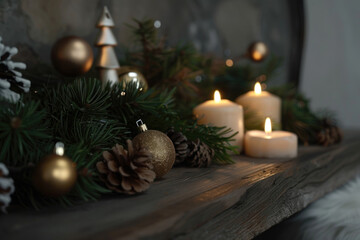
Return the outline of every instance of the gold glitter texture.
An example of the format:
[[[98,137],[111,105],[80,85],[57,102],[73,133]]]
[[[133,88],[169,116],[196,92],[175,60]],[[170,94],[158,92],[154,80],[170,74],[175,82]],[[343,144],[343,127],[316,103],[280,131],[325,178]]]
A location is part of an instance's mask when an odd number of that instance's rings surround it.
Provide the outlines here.
[[[173,165],[175,161],[175,150],[174,146],[172,142],[168,137],[168,136],[163,133],[159,131],[153,130],[148,130],[141,133],[136,136],[133,140],[134,147],[137,149],[144,148],[151,152],[154,156],[152,163],[154,165],[154,169],[157,178],[160,178],[169,172]]]

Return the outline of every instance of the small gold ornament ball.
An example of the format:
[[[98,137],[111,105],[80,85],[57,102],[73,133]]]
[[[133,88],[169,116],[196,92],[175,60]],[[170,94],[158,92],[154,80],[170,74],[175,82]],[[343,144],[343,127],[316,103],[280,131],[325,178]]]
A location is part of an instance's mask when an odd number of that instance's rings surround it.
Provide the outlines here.
[[[41,193],[46,196],[53,197],[57,197],[63,195],[67,193],[72,189],[76,182],[77,177],[76,164],[67,157],[54,154],[51,154],[44,157],[37,165],[33,174],[33,187]]]
[[[175,157],[176,155],[174,146],[172,142],[169,137],[165,134],[159,131],[153,130],[148,130],[139,134],[133,139],[133,143],[136,150],[137,149],[144,148],[151,152],[154,156],[152,164],[154,165],[154,171],[156,174],[156,178],[160,178],[166,174],[170,171],[175,161]]]
[[[141,91],[146,91],[148,88],[148,84],[144,76],[137,68],[129,66],[123,66],[118,70],[119,78],[119,82],[122,82],[125,87],[125,84],[132,82],[137,84],[137,88]]]
[[[260,62],[264,60],[267,57],[268,53],[268,49],[265,43],[261,42],[255,42],[251,44],[250,45],[248,49],[248,55],[250,59],[256,62]]]
[[[91,47],[86,41],[81,38],[73,36],[69,36],[60,39],[55,43],[52,49],[51,56],[52,62],[57,71],[63,75],[71,77],[75,77],[83,74],[90,70],[93,62],[93,52]]]

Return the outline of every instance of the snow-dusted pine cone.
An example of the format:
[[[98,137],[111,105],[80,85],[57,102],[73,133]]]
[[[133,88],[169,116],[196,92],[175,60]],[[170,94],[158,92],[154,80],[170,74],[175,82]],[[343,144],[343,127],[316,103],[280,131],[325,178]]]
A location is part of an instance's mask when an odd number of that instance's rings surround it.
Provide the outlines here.
[[[180,132],[175,131],[172,127],[169,131],[168,129],[167,136],[170,138],[174,145],[176,153],[176,156],[175,165],[179,165],[182,163],[183,163],[187,156],[188,152],[188,141],[185,135],[184,135]]]
[[[142,192],[148,189],[156,176],[151,163],[153,157],[151,153],[145,149],[134,149],[133,144],[131,140],[127,140],[127,150],[125,150],[123,146],[116,144],[111,151],[103,151],[103,160],[98,162],[96,166],[100,174],[100,178],[110,190],[131,195],[133,194]]]
[[[19,94],[11,90],[10,87],[14,88],[14,87],[25,92],[29,91],[31,83],[29,80],[22,78],[22,73],[14,69],[22,69],[22,70],[26,69],[26,65],[24,63],[11,61],[11,58],[18,53],[18,49],[14,47],[8,47],[1,43],[2,39],[0,36],[0,98],[4,98],[5,100],[13,102],[17,102],[20,98]]]
[[[2,212],[6,212],[6,208],[7,208],[11,201],[11,196],[10,196],[15,190],[13,179],[8,177],[9,173],[8,169],[6,167],[3,163],[0,163],[0,209]]]
[[[317,140],[318,144],[325,146],[327,146],[338,143],[342,140],[343,134],[342,132],[334,122],[327,118],[324,118],[322,121],[322,128],[317,134]]]
[[[185,164],[190,167],[206,167],[210,166],[212,159],[213,158],[215,153],[213,149],[209,148],[206,144],[197,139],[196,141],[188,141],[189,149],[188,155],[185,161]]]

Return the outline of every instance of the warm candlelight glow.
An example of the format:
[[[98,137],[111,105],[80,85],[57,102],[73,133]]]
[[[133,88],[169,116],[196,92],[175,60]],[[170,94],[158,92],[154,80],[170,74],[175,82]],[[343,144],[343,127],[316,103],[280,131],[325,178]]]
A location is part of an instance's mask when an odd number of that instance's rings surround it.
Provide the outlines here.
[[[254,51],[252,54],[253,59],[256,61],[260,61],[262,58],[263,57],[261,53],[257,51]]]
[[[262,90],[261,88],[261,84],[258,82],[257,82],[254,87],[254,90],[255,94],[261,94]]]
[[[272,128],[271,121],[269,117],[267,117],[265,121],[265,132],[266,134],[270,134],[272,132]]]
[[[214,101],[217,102],[221,102],[221,96],[219,91],[217,89],[214,93]]]
[[[233,60],[231,59],[227,59],[225,63],[227,67],[232,67],[233,65]]]

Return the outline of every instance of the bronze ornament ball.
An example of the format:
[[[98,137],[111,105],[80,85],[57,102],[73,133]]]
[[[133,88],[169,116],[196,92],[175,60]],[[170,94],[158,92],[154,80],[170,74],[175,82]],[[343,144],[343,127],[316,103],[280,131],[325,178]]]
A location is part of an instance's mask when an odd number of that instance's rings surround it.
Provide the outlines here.
[[[137,87],[140,91],[146,91],[148,88],[148,84],[145,77],[144,76],[137,68],[129,66],[123,66],[118,70],[118,74],[119,82],[124,84],[122,85],[124,86],[131,82],[136,83]]]
[[[57,71],[63,75],[71,77],[75,77],[84,74],[89,71],[92,65],[93,61],[93,52],[91,47],[84,39],[74,36],[70,36],[59,39],[55,44],[52,49],[51,55],[51,59],[54,66]]]
[[[169,137],[165,134],[159,131],[155,130],[147,130],[139,134],[133,139],[133,142],[135,149],[145,148],[153,154],[153,158],[152,163],[154,165],[154,169],[153,169],[156,174],[156,178],[161,178],[170,171],[175,161],[176,154],[174,146],[172,142]]]
[[[268,52],[268,48],[265,43],[261,42],[253,42],[253,43],[249,45],[247,54],[250,59],[255,62],[260,62],[264,60],[267,56],[269,51]]]
[[[44,157],[36,166],[32,176],[33,184],[34,188],[42,194],[49,197],[58,197],[63,195],[69,192],[74,186],[76,182],[77,176],[76,164],[66,156],[62,156],[55,154],[51,154]]]

